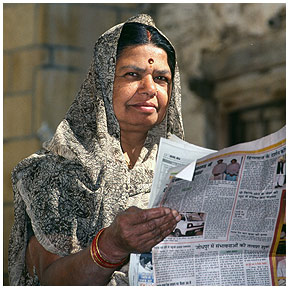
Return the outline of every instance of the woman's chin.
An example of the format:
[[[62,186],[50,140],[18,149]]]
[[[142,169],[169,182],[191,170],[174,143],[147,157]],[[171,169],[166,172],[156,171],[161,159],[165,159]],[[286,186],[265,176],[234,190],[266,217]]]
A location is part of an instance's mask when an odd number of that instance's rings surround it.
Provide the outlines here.
[[[139,130],[146,132],[161,122],[159,120],[157,117],[147,116],[148,117],[135,118],[130,121],[126,122],[123,122],[119,121],[120,125],[120,128],[129,131],[129,130],[134,131],[136,130],[141,131]]]

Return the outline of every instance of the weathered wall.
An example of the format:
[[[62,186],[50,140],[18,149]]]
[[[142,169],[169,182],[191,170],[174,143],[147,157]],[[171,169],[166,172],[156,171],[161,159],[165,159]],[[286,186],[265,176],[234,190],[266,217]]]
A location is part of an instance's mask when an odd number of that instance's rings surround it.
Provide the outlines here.
[[[282,97],[285,102],[285,33],[285,3],[259,4],[242,3],[228,4],[191,4],[163,4],[158,7],[156,14],[157,22],[176,47],[181,72],[183,116],[186,135],[187,139],[197,144],[220,148],[229,144],[227,129],[224,123],[226,117],[222,115],[221,109],[228,110],[228,101],[223,104],[220,99],[231,99],[234,95],[236,100],[235,106],[249,107],[251,99],[255,99],[256,105],[261,105],[277,97],[273,91],[284,90]],[[279,128],[282,124],[278,123],[271,132]],[[209,92],[211,83],[214,87],[213,91]],[[255,138],[260,137],[255,131]],[[223,117],[224,121],[219,121]]]

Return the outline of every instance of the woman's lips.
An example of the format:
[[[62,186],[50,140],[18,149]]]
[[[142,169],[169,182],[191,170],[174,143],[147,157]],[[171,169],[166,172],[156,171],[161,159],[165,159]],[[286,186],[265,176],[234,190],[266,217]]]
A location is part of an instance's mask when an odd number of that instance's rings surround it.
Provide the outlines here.
[[[140,111],[147,112],[155,112],[157,109],[156,105],[152,103],[139,103],[135,104],[131,105],[131,106]]]

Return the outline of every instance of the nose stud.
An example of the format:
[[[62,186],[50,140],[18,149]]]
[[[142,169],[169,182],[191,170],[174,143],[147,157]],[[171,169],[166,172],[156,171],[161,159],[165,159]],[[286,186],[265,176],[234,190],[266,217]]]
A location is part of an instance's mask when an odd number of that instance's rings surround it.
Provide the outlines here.
[[[149,64],[153,64],[154,62],[155,61],[151,58],[149,58],[148,61]]]

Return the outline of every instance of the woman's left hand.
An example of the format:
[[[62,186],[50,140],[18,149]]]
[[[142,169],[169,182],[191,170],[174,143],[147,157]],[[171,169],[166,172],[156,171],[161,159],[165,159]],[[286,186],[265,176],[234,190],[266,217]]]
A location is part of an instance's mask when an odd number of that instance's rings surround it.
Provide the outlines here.
[[[177,223],[181,218],[178,212],[169,208],[162,207],[149,209],[140,209],[136,207],[131,207],[118,215],[113,222],[103,233],[99,241],[100,250],[107,259],[113,262],[117,262],[126,257],[131,253],[139,253],[148,252],[166,237],[173,231]]]

